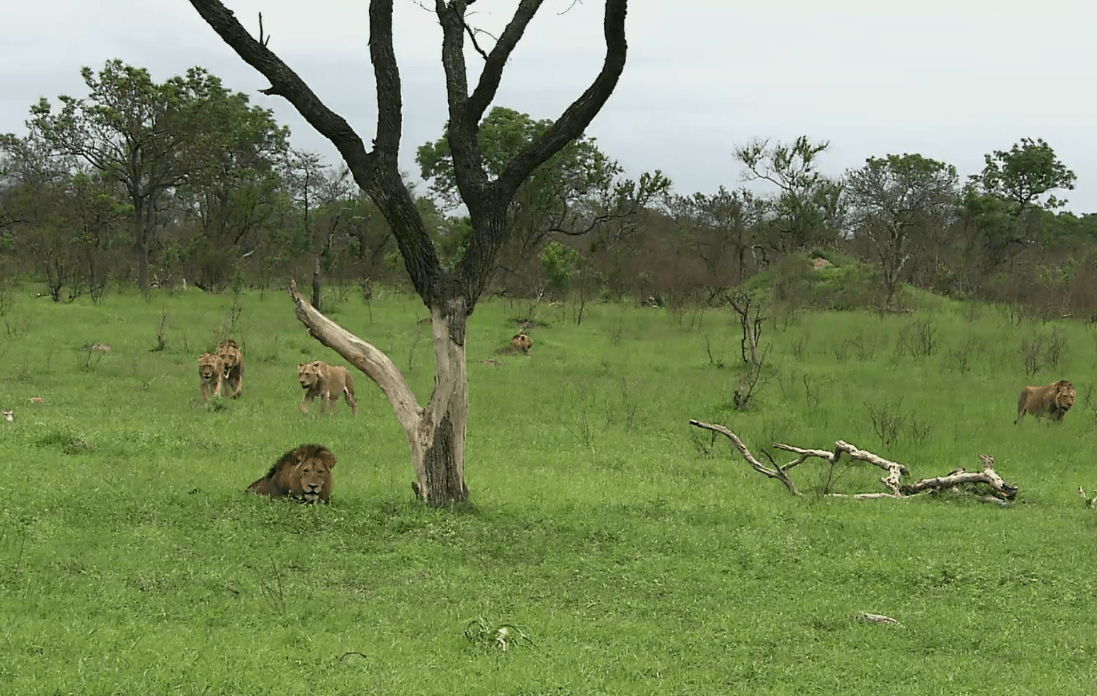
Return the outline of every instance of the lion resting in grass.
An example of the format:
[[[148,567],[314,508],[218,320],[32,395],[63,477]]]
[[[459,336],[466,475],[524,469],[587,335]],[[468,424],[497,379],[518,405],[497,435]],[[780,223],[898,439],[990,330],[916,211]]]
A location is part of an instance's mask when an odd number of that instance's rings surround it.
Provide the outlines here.
[[[202,392],[207,403],[212,396],[220,396],[225,369],[223,360],[220,356],[206,352],[199,357],[199,372]]]
[[[1015,424],[1019,424],[1026,413],[1036,416],[1046,417],[1055,421],[1061,421],[1073,405],[1076,397],[1076,390],[1072,383],[1066,380],[1060,380],[1046,386],[1026,386],[1021,392],[1018,403],[1018,414]]]
[[[344,396],[347,404],[351,407],[354,415],[358,414],[358,406],[351,375],[345,367],[329,365],[320,360],[298,365],[300,385],[306,391],[298,409],[304,414],[308,413],[308,404],[317,397],[321,398],[320,410],[321,414],[335,407],[340,395]]]
[[[313,503],[319,500],[325,503],[329,502],[333,479],[332,471],[336,463],[336,456],[325,447],[317,444],[307,444],[287,452],[275,463],[266,476],[254,482],[245,491],[272,497],[288,496],[302,502]]]
[[[518,354],[527,355],[532,347],[533,343],[529,336],[523,332],[514,336],[509,344],[500,347],[495,350],[495,354]]]
[[[218,346],[217,354],[224,361],[224,381],[227,383],[231,398],[236,398],[240,395],[242,388],[242,377],[244,369],[244,362],[239,346],[235,341],[230,339],[221,342]]]

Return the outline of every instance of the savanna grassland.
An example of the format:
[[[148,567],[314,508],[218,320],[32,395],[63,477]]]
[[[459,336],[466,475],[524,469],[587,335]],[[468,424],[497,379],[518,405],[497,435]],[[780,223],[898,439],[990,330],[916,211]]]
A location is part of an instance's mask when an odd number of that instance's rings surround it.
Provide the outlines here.
[[[731,310],[661,309],[589,303],[577,325],[576,306],[485,300],[471,319],[468,346],[471,404],[467,470],[474,511],[431,510],[413,501],[407,441],[383,395],[365,376],[355,372],[361,412],[356,420],[343,402],[327,417],[300,415],[296,364],[315,358],[346,365],[298,324],[286,294],[116,293],[93,303],[53,304],[27,285],[10,293],[0,325],[0,405],[17,419],[0,425],[5,456],[0,480],[0,692],[15,694],[830,694],[1093,693],[1097,677],[1097,511],[1085,507],[1077,488],[1097,495],[1097,329],[1071,320],[1043,324],[1002,308],[920,298],[912,314],[776,311],[762,331],[768,366],[748,412],[733,407],[742,372],[738,325]],[[977,454],[994,454],[1000,475],[1020,487],[1019,504],[1006,508],[965,499],[855,500],[820,497],[821,462],[794,470],[803,498],[750,470],[725,441],[688,426],[690,418],[728,425],[758,454],[774,441],[828,449],[838,438],[909,465],[914,479],[979,466]],[[385,290],[368,306],[356,297],[328,299],[334,320],[389,353],[425,402],[434,379],[427,313],[419,299]],[[331,506],[308,506],[243,494],[283,451],[307,442],[324,443],[339,456]],[[247,364],[242,398],[203,404],[196,357],[227,335],[241,342]],[[1078,403],[1061,424],[1013,421],[1020,387],[1062,378],[1078,386]],[[538,323],[531,355],[483,365],[531,312]],[[878,469],[840,468],[836,491],[881,491]],[[1033,376],[1025,375],[1024,339],[1041,337]],[[900,626],[855,622],[861,610],[894,617]],[[508,625],[507,651],[489,638]],[[83,348],[96,340],[113,346],[106,355]]]

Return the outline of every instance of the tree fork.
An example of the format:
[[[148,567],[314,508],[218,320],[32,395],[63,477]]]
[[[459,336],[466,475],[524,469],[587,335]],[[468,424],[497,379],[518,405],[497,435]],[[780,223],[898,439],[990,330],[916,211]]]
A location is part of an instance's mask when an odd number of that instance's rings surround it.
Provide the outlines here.
[[[455,343],[450,336],[454,334],[464,337],[467,316],[458,309],[451,320],[437,310],[432,310],[432,330],[436,356],[436,388],[427,407],[421,407],[402,374],[388,356],[371,344],[352,334],[314,308],[298,291],[295,282],[291,281],[287,289],[295,304],[295,314],[319,342],[334,350],[377,384],[388,399],[407,436],[413,467],[416,473],[413,489],[418,497],[433,506],[445,506],[468,501],[468,489],[464,479],[464,453],[468,414],[467,378],[464,345]]]
[[[626,60],[625,22],[628,0],[605,0],[604,35],[606,51],[602,67],[591,83],[548,129],[507,164],[498,178],[490,179],[484,168],[477,135],[481,117],[496,95],[504,67],[543,0],[521,0],[486,60],[475,88],[470,94],[463,49],[469,0],[435,0],[435,10],[443,30],[442,58],[449,106],[448,136],[458,187],[470,214],[474,235],[454,274],[442,268],[429,233],[398,168],[403,103],[392,32],[393,0],[371,0],[369,12],[369,49],[375,77],[378,117],[372,151],[343,118],[328,108],[299,76],[260,40],[256,40],[219,0],[189,0],[198,13],[237,54],[272,83],[263,93],[282,96],[319,132],[336,146],[360,188],[371,197],[392,229],[413,286],[431,312],[436,363],[436,387],[427,408],[420,407],[402,375],[385,353],[341,328],[307,303],[290,283],[298,317],[321,343],[334,349],[382,387],[407,435],[416,472],[416,494],[434,506],[467,500],[464,466],[468,403],[465,339],[468,318],[490,277],[499,250],[507,235],[506,212],[519,187],[534,171],[585,131],[616,88]]]

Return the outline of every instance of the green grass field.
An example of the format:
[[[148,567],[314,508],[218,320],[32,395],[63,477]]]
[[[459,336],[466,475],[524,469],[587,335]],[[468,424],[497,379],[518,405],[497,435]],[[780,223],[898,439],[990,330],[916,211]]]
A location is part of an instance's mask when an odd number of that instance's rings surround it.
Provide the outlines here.
[[[1097,331],[1078,323],[1016,325],[1006,310],[923,298],[914,314],[779,313],[762,334],[770,362],[753,411],[737,413],[731,403],[741,375],[738,326],[730,312],[588,305],[579,326],[574,305],[537,307],[532,356],[482,365],[530,310],[528,302],[484,301],[471,319],[468,349],[471,399],[467,470],[474,512],[426,509],[411,498],[413,473],[404,435],[379,388],[356,372],[361,415],[355,420],[342,402],[331,416],[300,415],[296,365],[310,359],[347,363],[307,335],[285,293],[232,295],[112,293],[102,303],[53,304],[24,287],[0,321],[0,408],[15,410],[16,422],[0,424],[5,456],[0,485],[0,692],[14,694],[838,694],[1090,694],[1097,685],[1097,510],[1085,508],[1077,488],[1096,496]],[[728,425],[758,454],[774,441],[827,449],[839,438],[908,465],[916,479],[979,466],[978,454],[994,454],[1000,475],[1020,487],[1019,503],[1008,508],[955,498],[860,501],[820,497],[821,462],[794,471],[803,498],[752,471],[724,441],[687,425],[691,418]],[[334,320],[390,354],[425,403],[433,383],[431,345],[420,300],[385,290],[369,309],[359,300],[331,301]],[[325,443],[339,457],[331,506],[308,506],[243,494],[283,451],[307,442]],[[197,356],[214,345],[234,319],[247,364],[242,399],[205,405],[198,389]],[[1079,401],[1062,424],[1013,423],[1019,389],[1063,377],[1076,383]],[[1033,333],[1062,348],[1059,364],[1025,375],[1021,341]],[[840,469],[839,492],[881,492],[877,470],[862,465]],[[900,626],[855,622],[860,611],[893,616]],[[894,415],[899,427],[882,434],[869,413]],[[489,638],[502,625],[512,625],[506,651]],[[465,639],[470,620],[487,629],[487,639]],[[82,348],[96,340],[113,346],[107,355]],[[162,320],[167,346],[153,351]]]

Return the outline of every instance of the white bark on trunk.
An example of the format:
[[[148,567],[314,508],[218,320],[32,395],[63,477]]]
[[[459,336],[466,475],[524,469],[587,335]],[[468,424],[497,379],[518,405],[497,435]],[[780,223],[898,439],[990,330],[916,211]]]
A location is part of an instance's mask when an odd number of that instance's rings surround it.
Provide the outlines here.
[[[464,458],[469,406],[465,347],[452,339],[452,335],[464,336],[464,326],[457,332],[452,331],[451,320],[436,309],[432,309],[432,330],[436,363],[436,386],[428,406],[422,408],[403,375],[387,355],[371,344],[350,333],[315,309],[298,292],[292,281],[288,289],[296,304],[296,316],[321,343],[333,349],[377,384],[388,399],[407,437],[416,478],[413,488],[418,496],[434,506],[467,500],[467,488],[464,483]],[[460,311],[455,315],[462,319],[466,316]]]

